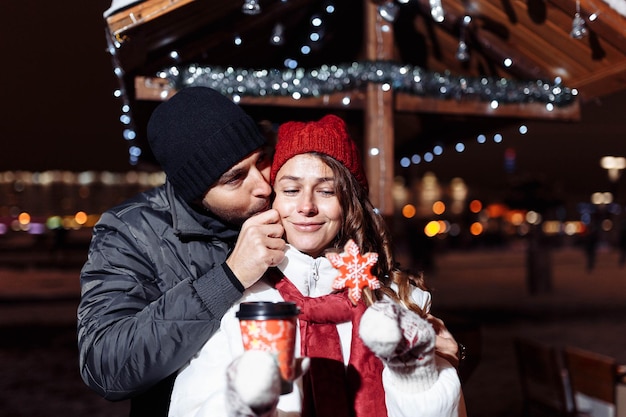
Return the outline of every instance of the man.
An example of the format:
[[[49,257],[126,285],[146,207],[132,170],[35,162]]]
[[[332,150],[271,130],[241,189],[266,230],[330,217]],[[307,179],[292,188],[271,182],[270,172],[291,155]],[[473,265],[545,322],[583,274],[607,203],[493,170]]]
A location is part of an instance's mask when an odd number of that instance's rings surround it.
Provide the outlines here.
[[[86,384],[106,399],[114,400],[131,399],[131,416],[167,416],[171,388],[176,372],[192,358],[219,327],[222,316],[267,269],[280,263],[284,256],[283,230],[276,211],[269,209],[271,190],[268,181],[271,162],[264,152],[265,139],[252,119],[228,98],[209,88],[192,87],[182,90],[155,109],[147,125],[148,140],[156,158],[167,176],[166,184],[140,194],[103,214],[94,228],[88,259],[81,272],[81,298],[78,310],[78,341],[81,375]]]

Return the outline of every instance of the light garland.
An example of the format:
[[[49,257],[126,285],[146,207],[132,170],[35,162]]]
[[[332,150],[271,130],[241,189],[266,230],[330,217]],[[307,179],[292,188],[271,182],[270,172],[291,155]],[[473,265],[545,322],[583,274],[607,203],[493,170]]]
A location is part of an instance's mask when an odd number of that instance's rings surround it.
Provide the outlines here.
[[[177,90],[191,86],[208,86],[237,101],[240,96],[262,97],[267,96],[285,96],[296,100],[307,97],[319,97],[330,94],[344,92],[343,104],[350,107],[350,94],[364,89],[369,83],[381,84],[385,90],[392,90],[417,96],[453,100],[470,100],[488,102],[491,108],[497,108],[499,104],[544,103],[548,112],[556,107],[571,105],[575,100],[578,91],[562,86],[560,77],[551,82],[544,80],[515,81],[499,77],[473,77],[455,76],[448,72],[430,72],[418,67],[385,61],[370,61],[346,63],[337,65],[326,65],[313,69],[300,68],[296,59],[286,58],[285,69],[253,69],[205,66],[198,64],[180,64],[161,71],[158,76],[168,81],[170,85],[167,90]],[[125,126],[123,136],[128,143],[129,163],[137,166],[143,150],[136,141],[136,133],[128,96],[124,85],[123,71],[116,57],[116,50],[122,46],[113,37],[108,37],[109,50],[113,58],[115,73],[120,78],[121,88],[114,94],[124,99],[123,113],[120,119]],[[429,0],[432,18],[439,23],[445,17],[440,0]],[[270,42],[273,46],[280,45],[285,41],[282,24],[276,22]],[[256,14],[260,11],[259,0],[244,0],[241,12],[248,14]],[[406,4],[411,0],[386,0],[385,6],[391,10],[387,20],[394,20],[399,8],[395,3]],[[308,38],[315,42],[319,39],[312,38],[324,23],[320,16],[315,15],[310,18],[313,31]],[[324,13],[329,15],[335,12],[334,1],[330,0],[324,7]],[[311,52],[311,45],[304,45],[299,49],[304,56]],[[234,44],[239,47],[243,40],[235,33]]]
[[[585,20],[581,17],[580,12],[580,1],[576,0],[576,10],[575,15],[573,19],[571,33],[570,31],[570,36],[575,39],[582,39],[587,33],[586,25],[585,24]]]
[[[305,97],[318,97],[339,92],[346,92],[347,97],[351,92],[364,89],[368,83],[383,84],[389,89],[418,96],[451,100],[472,100],[490,103],[491,108],[495,108],[500,104],[545,103],[547,111],[573,104],[578,93],[576,89],[564,87],[559,77],[554,80],[512,80],[499,77],[474,77],[456,76],[448,72],[430,72],[418,67],[383,61],[354,62],[336,65],[326,65],[313,69],[297,68],[297,61],[289,59],[288,69],[252,69],[204,66],[197,64],[182,66],[173,66],[160,72],[159,77],[168,80],[174,90],[190,86],[209,86],[234,99],[240,96],[289,96],[296,100]],[[108,37],[110,51],[113,56],[115,71],[121,81],[121,88],[115,94],[124,99],[124,110],[120,119],[125,126],[123,137],[129,144],[129,162],[133,165],[137,164],[142,153],[141,148],[135,143],[136,135],[130,108],[130,99],[126,94],[122,78],[123,72],[115,56],[120,44]],[[436,21],[443,21],[444,15],[440,0],[429,0],[432,18]],[[626,0],[601,0],[622,15],[626,17]],[[244,0],[241,12],[255,14],[261,9],[258,0]],[[284,43],[283,27],[277,22],[270,41],[274,46]],[[380,4],[395,11],[388,16],[393,21],[398,11],[397,3],[406,5],[410,0],[388,0]],[[334,3],[330,0],[324,9],[328,15],[334,12]],[[348,96],[345,105],[349,106]]]
[[[168,80],[176,90],[192,86],[204,86],[213,88],[229,96],[290,96],[295,99],[306,97],[314,97],[344,91],[360,90],[370,83],[387,85],[394,90],[420,96],[457,100],[470,99],[487,102],[512,103],[544,103],[562,107],[572,104],[576,100],[577,91],[563,86],[559,78],[552,83],[544,80],[519,81],[495,77],[475,77],[455,76],[449,73],[428,72],[419,67],[404,65],[386,61],[363,61],[337,65],[326,65],[313,69],[298,68],[281,70],[275,69],[252,69],[213,67],[194,64],[183,66],[174,66],[160,72],[159,76]]]

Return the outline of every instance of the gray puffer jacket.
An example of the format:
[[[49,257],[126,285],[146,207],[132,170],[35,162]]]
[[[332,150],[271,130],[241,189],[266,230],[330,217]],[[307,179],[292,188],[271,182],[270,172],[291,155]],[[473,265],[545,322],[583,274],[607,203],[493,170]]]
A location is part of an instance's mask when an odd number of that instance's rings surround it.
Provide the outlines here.
[[[166,184],[145,192],[104,213],[94,228],[88,258],[81,272],[81,298],[78,310],[78,341],[81,375],[86,384],[106,399],[114,401],[131,398],[131,416],[166,416],[171,388],[176,372],[191,359],[219,328],[222,316],[242,295],[244,289],[224,262],[235,243],[239,230],[205,214],[200,214],[176,197],[170,185]]]

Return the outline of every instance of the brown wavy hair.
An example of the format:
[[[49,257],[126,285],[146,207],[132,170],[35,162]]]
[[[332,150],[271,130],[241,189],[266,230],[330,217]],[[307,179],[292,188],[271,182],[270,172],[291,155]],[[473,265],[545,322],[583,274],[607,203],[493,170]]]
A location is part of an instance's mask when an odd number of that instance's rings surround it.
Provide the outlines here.
[[[361,253],[374,252],[378,253],[378,262],[372,269],[372,273],[381,281],[381,288],[373,291],[366,287],[363,293],[366,304],[369,305],[386,295],[401,303],[422,317],[426,315],[426,311],[412,301],[411,295],[414,287],[428,290],[422,273],[414,274],[400,268],[394,259],[391,235],[385,220],[376,210],[370,200],[367,191],[348,170],[342,163],[327,155],[313,152],[312,154],[318,157],[331,168],[334,174],[335,191],[343,212],[344,221],[336,237],[327,251],[335,251],[340,252],[349,239],[353,239],[360,249]],[[392,282],[397,285],[397,293],[391,286]]]

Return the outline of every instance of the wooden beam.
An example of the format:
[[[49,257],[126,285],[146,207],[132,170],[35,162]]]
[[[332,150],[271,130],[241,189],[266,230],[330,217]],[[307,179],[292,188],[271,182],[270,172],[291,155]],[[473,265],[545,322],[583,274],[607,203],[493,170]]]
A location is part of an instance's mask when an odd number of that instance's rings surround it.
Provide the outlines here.
[[[588,29],[597,33],[605,41],[611,44],[617,49],[626,55],[626,25],[624,21],[625,18],[603,1],[580,0],[580,11],[581,15],[585,20],[585,24]],[[576,0],[549,0],[547,1],[573,17],[576,10]],[[594,15],[594,20],[589,19],[590,15]]]
[[[240,104],[251,105],[285,107],[313,108],[360,109],[364,109],[365,93],[361,91],[351,91],[323,95],[318,97],[305,97],[298,99],[288,96],[266,96],[262,97],[252,96],[241,96],[240,100]],[[135,78],[135,100],[158,101],[163,101],[177,92],[167,80],[156,77],[139,76]],[[345,101],[349,98],[349,102]]]
[[[365,124],[365,159],[365,166],[370,188],[369,194],[372,202],[382,215],[388,218],[392,217],[394,212],[392,191],[394,176],[394,123],[393,90],[377,84],[368,84],[366,93],[364,114]],[[367,60],[393,60],[394,44],[394,38],[393,25],[382,18],[378,12],[376,3],[372,0],[365,0],[365,54]]]
[[[175,94],[178,91],[172,87],[168,81],[168,80],[156,77],[149,77],[139,76],[134,78],[135,96],[135,100],[156,101],[165,101]]]
[[[571,18],[568,17],[565,26],[560,22],[564,16],[560,13],[552,13],[551,18],[540,24],[533,22],[527,11],[526,3],[520,2],[520,12],[516,14],[518,21],[515,25],[510,25],[509,39],[504,40],[481,28],[480,32],[476,32],[478,37],[484,44],[486,48],[492,47],[499,52],[499,63],[507,56],[513,59],[513,66],[522,65],[533,71],[521,78],[531,78],[550,79],[554,78],[555,68],[567,71],[562,76],[568,85],[574,75],[589,71],[585,64],[588,60],[583,58],[591,55],[589,47],[577,43],[569,36],[569,32],[562,32],[562,27],[571,27]],[[506,16],[502,10],[500,1],[486,1],[480,3],[479,11],[505,20]]]
[[[289,97],[255,97],[243,96],[240,100],[240,104],[251,105],[288,107],[305,108],[325,108],[342,110],[351,109],[363,109],[365,100],[365,92],[358,92],[325,94],[318,97],[307,97],[296,99]]]
[[[574,80],[575,84],[584,97],[599,97],[610,94],[614,92],[621,91],[626,89],[626,59],[623,62],[589,74],[585,77]]]
[[[143,24],[154,20],[195,0],[148,0],[115,13],[105,19],[110,32],[120,42],[124,42],[124,32]]]
[[[578,100],[568,106],[556,107],[551,111],[547,111],[544,103],[521,103],[501,104],[495,109],[491,108],[490,103],[474,100],[446,100],[434,97],[421,97],[406,93],[396,93],[392,104],[395,112],[430,113],[484,117],[502,117],[537,120],[554,120],[577,121],[581,120],[581,112],[580,105]],[[361,110],[366,109],[366,94],[361,91],[350,91],[323,95],[319,97],[306,97],[298,99],[282,96],[267,96],[263,97],[241,96],[240,104],[251,105],[285,107],[342,109]],[[135,77],[135,100],[162,101],[170,97],[176,92],[167,80],[155,77],[142,77]],[[345,98],[349,98],[350,103],[346,104]]]
[[[430,113],[484,117],[501,117],[540,120],[554,120],[577,121],[581,120],[581,112],[579,100],[569,105],[561,107],[554,106],[553,110],[547,111],[545,103],[531,103],[501,104],[493,110],[490,103],[473,100],[444,100],[436,98],[421,97],[404,93],[397,93],[395,100],[395,109],[399,112],[422,113]]]

